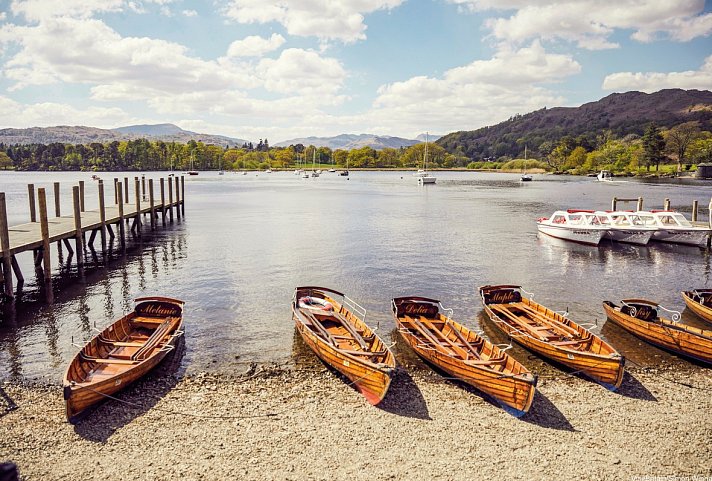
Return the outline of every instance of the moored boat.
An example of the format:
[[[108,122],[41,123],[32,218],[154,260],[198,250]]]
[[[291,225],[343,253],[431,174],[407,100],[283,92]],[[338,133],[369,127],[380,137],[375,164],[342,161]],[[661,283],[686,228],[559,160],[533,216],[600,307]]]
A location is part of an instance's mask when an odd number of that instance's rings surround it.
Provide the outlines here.
[[[392,300],[392,311],[400,334],[405,341],[420,357],[451,375],[480,390],[514,411],[514,415],[522,415],[529,410],[534,396],[537,379],[530,371],[500,348],[452,319],[443,313],[444,310],[438,300],[421,297],[401,297]]]
[[[304,286],[295,288],[292,304],[292,313],[297,329],[304,341],[320,359],[347,377],[372,405],[380,403],[387,393],[396,364],[394,355],[386,345],[365,322],[366,310],[342,293],[328,288],[312,286]]]
[[[594,212],[602,226],[607,228],[606,236],[612,240],[618,242],[640,245],[647,245],[656,230],[654,227],[646,226],[636,213],[621,211],[597,211]]]
[[[613,175],[611,171],[607,170],[601,170],[596,176],[598,181],[611,181],[613,177]]]
[[[584,244],[594,245],[598,245],[603,237],[607,233],[607,229],[601,225],[596,216],[590,211],[568,210],[570,211],[556,211],[548,218],[541,218],[537,219],[537,229],[544,234],[554,237]]]
[[[67,417],[70,422],[79,414],[91,406],[122,389],[144,375],[158,364],[175,347],[178,340],[182,335],[183,311],[184,301],[165,297],[145,297],[136,299],[134,311],[124,316],[103,330],[81,349],[70,363],[64,377],[63,383]]]
[[[692,311],[699,317],[708,322],[712,323],[712,289],[696,289],[691,291],[683,291],[681,294],[688,308]]]
[[[709,237],[712,233],[712,229],[705,227],[693,225],[681,213],[673,211],[662,211],[655,210],[651,211],[639,211],[635,213],[643,223],[643,225],[657,228],[653,234],[652,239],[657,241],[699,246],[702,247],[706,246]]]
[[[572,369],[614,390],[619,387],[623,379],[625,359],[613,347],[585,328],[568,318],[545,307],[522,295],[522,287],[514,285],[488,285],[479,288],[480,296],[486,313],[498,328],[512,339],[528,349],[556,363]]]
[[[681,316],[679,312],[669,310],[652,301],[641,299],[623,299],[620,306],[610,301],[604,301],[603,306],[607,316],[610,320],[632,334],[655,346],[680,355],[710,364],[712,364],[712,331],[704,330],[683,324],[679,322]],[[671,315],[671,319],[663,318],[660,311],[668,311]]]

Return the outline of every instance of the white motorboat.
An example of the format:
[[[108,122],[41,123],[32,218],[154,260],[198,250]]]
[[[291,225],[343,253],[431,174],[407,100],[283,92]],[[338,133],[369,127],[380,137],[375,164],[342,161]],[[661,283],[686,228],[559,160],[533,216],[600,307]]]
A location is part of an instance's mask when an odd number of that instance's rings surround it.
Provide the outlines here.
[[[608,181],[612,180],[613,176],[613,174],[608,170],[601,170],[597,175],[597,180],[600,181]]]
[[[646,245],[650,240],[656,230],[654,227],[646,226],[637,214],[632,212],[616,211],[611,212],[607,211],[596,211],[595,214],[602,226],[607,227],[608,230],[606,236],[614,241],[640,245]]]
[[[641,219],[643,225],[657,228],[653,234],[652,239],[657,241],[675,243],[705,247],[709,237],[712,233],[712,229],[701,226],[695,226],[686,219],[683,214],[673,211],[639,211],[634,213]]]
[[[548,218],[543,218],[537,219],[537,229],[544,234],[554,237],[584,244],[594,245],[598,245],[607,232],[607,228],[602,226],[596,215],[592,212],[570,211],[556,211]]]

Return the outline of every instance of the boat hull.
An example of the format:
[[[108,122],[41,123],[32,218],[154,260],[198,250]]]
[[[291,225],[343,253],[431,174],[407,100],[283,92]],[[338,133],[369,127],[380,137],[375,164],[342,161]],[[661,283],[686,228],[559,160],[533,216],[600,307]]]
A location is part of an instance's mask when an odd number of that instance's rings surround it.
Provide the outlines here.
[[[692,292],[690,291],[685,291],[681,293],[687,307],[699,317],[707,322],[712,323],[712,307],[709,307],[693,299]],[[712,295],[712,292],[706,292],[707,296]]]
[[[332,305],[335,311],[346,317],[366,337],[373,337],[371,351],[385,351],[385,356],[381,362],[372,362],[358,356],[347,353],[329,343],[307,326],[307,320],[299,311],[297,295],[292,305],[292,315],[296,328],[306,345],[325,363],[349,379],[351,383],[366,399],[370,404],[375,405],[379,404],[387,394],[396,365],[395,358],[390,350],[366,323],[333,298],[326,296],[326,301]],[[324,288],[313,287],[312,290],[329,291]]]
[[[173,304],[180,310],[180,317],[162,337],[148,357],[143,360],[130,364],[128,359],[113,359],[128,362],[113,365],[113,374],[111,364],[105,365],[100,359],[112,360],[116,351],[126,348],[117,348],[107,343],[107,338],[116,341],[118,333],[131,333],[130,323],[137,317],[135,312],[126,315],[106,328],[89,342],[71,361],[64,376],[63,387],[67,418],[71,423],[86,409],[118,392],[142,377],[157,366],[176,346],[182,334],[183,317],[182,312],[183,301],[166,298],[152,298],[164,303]],[[129,349],[139,350],[141,347],[136,346]],[[109,369],[99,372],[104,366]]]
[[[660,228],[652,235],[652,240],[663,242],[697,246],[700,247],[706,247],[710,233],[710,231],[705,229],[678,229]]]
[[[570,241],[588,245],[598,245],[606,232],[604,229],[588,229],[569,226],[562,226],[547,224],[542,222],[538,222],[537,225],[539,231],[544,234],[557,238]]]
[[[625,358],[618,353],[615,349],[599,337],[567,318],[526,298],[522,298],[521,302],[529,306],[548,319],[565,327],[578,339],[586,339],[580,344],[589,348],[582,350],[577,349],[563,345],[556,345],[546,340],[536,338],[516,327],[505,316],[495,312],[490,304],[486,302],[481,290],[493,286],[487,286],[480,290],[482,300],[485,311],[496,327],[509,337],[524,347],[557,364],[564,366],[600,383],[613,390],[617,389],[621,385],[624,374]]]
[[[606,236],[612,240],[618,242],[640,245],[647,245],[651,239],[654,231],[650,230],[622,229],[610,229],[606,232]]]
[[[401,335],[405,341],[422,359],[452,376],[461,380],[518,412],[525,413],[530,409],[536,390],[536,378],[532,376],[515,375],[507,376],[500,372],[487,369],[478,369],[437,351],[424,349],[419,345],[415,337],[406,335],[401,332]]]
[[[613,303],[606,300],[603,304],[607,317],[613,322],[637,337],[662,349],[708,364],[712,364],[712,331],[706,331],[670,321],[666,319],[660,319],[659,322],[641,320],[621,312]]]

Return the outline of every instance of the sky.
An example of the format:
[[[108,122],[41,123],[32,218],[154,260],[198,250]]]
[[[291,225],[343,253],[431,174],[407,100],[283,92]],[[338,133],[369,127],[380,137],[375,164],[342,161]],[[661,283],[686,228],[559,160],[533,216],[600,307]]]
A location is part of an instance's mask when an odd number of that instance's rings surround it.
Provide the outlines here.
[[[0,0],[0,129],[76,125],[110,128],[136,124],[173,123],[187,130],[253,140],[268,138],[271,144],[299,137],[365,133],[413,138],[427,131],[439,135],[461,130],[472,130],[545,107],[578,106],[616,92],[635,90],[651,93],[665,88],[712,89],[712,1],[694,0],[67,0]]]

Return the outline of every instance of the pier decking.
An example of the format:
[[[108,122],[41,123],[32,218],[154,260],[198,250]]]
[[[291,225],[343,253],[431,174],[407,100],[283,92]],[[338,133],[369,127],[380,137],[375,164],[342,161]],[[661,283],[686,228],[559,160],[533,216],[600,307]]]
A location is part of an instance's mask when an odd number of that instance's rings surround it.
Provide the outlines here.
[[[168,222],[173,222],[174,214],[179,219],[184,213],[185,206],[184,199],[185,186],[183,176],[159,179],[159,197],[154,196],[154,179],[148,179],[148,193],[146,187],[146,178],[134,177],[134,201],[129,203],[129,180],[125,177],[123,183],[114,177],[114,203],[106,206],[103,180],[98,180],[99,209],[84,211],[84,181],[72,187],[73,215],[60,215],[59,183],[54,183],[55,217],[48,219],[47,206],[47,196],[44,188],[38,189],[36,203],[34,185],[28,185],[31,222],[8,227],[5,193],[0,193],[0,256],[2,264],[3,291],[6,297],[14,298],[13,272],[17,281],[18,290],[23,286],[24,279],[15,255],[33,250],[36,267],[42,270],[47,293],[51,297],[50,243],[57,242],[60,250],[62,243],[72,255],[76,249],[76,259],[78,270],[83,271],[85,244],[95,253],[93,242],[100,233],[102,256],[106,262],[107,246],[110,251],[117,236],[123,249],[126,244],[126,222],[133,236],[141,237],[143,225],[142,217],[149,216],[148,226],[152,229],[157,228],[159,221],[163,227]],[[75,239],[75,250],[71,246],[70,239]],[[36,205],[39,204],[39,221],[37,217]],[[90,234],[87,242],[86,233]]]

